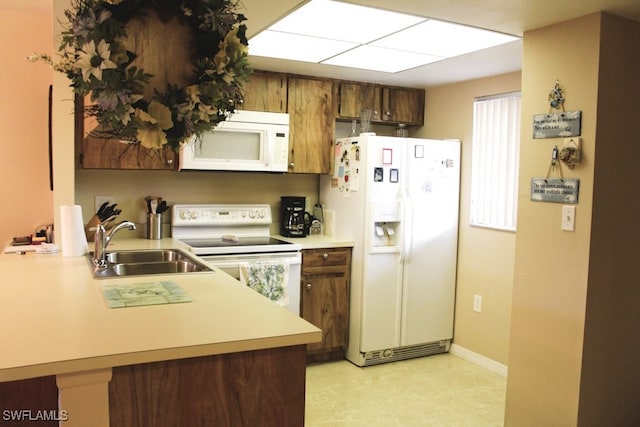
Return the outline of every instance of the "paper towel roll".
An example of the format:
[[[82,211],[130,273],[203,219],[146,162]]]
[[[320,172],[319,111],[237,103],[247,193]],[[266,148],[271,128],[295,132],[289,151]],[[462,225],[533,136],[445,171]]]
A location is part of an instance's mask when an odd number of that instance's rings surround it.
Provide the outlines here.
[[[336,213],[335,210],[325,209],[324,214],[324,234],[328,236],[334,236],[335,230]]]
[[[89,251],[83,224],[82,208],[78,205],[69,206],[64,205],[60,207],[61,237],[62,242],[61,247],[63,256],[68,257],[83,256]]]

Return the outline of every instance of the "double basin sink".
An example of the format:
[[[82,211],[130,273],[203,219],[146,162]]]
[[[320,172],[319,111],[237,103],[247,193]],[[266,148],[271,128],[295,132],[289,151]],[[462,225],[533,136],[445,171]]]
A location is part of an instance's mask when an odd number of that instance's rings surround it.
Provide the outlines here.
[[[94,278],[98,278],[145,275],[187,273],[213,271],[206,264],[188,255],[184,251],[177,249],[150,249],[148,250],[133,250],[111,251],[106,254],[107,265],[103,268],[95,267],[93,261],[93,251],[88,255]]]

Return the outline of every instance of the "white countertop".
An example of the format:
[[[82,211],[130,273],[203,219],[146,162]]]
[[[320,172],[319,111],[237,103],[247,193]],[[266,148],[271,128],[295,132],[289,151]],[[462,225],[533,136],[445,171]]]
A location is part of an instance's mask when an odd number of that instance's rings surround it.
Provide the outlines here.
[[[320,341],[322,331],[289,311],[273,303],[220,271],[201,273],[143,276],[108,279],[93,279],[87,257],[64,257],[60,254],[40,254],[32,253],[0,255],[0,336],[3,342],[0,357],[0,382],[50,375],[150,362],[303,344]],[[172,280],[191,296],[193,302],[111,309],[106,306],[101,290],[102,285],[116,283],[139,283],[162,280]],[[178,241],[170,238],[158,240],[115,238],[109,246],[110,250],[183,247]]]
[[[302,249],[319,249],[326,248],[349,247],[354,247],[355,241],[342,239],[338,237],[323,235],[311,235],[304,237],[286,237],[279,235],[273,237],[289,242],[302,244]]]

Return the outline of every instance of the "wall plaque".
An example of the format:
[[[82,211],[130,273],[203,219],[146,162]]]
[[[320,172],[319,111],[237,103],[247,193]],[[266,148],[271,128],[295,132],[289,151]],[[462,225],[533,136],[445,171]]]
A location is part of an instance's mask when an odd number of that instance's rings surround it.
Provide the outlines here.
[[[563,137],[569,137],[580,136],[581,132],[581,111],[573,111],[569,112],[562,112],[533,115],[533,138],[537,139]]]
[[[531,200],[535,201],[552,202],[574,204],[578,204],[579,184],[579,179],[559,179],[537,178],[531,178]]]

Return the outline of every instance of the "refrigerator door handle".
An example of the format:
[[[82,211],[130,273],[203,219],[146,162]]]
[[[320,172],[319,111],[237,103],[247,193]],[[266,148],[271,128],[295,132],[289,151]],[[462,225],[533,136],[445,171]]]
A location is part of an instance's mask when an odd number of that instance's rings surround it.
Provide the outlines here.
[[[400,260],[401,264],[410,260],[412,243],[412,235],[411,231],[413,227],[413,211],[411,198],[403,195],[402,209],[403,215],[402,214],[403,223],[401,224],[402,230],[402,246]]]

